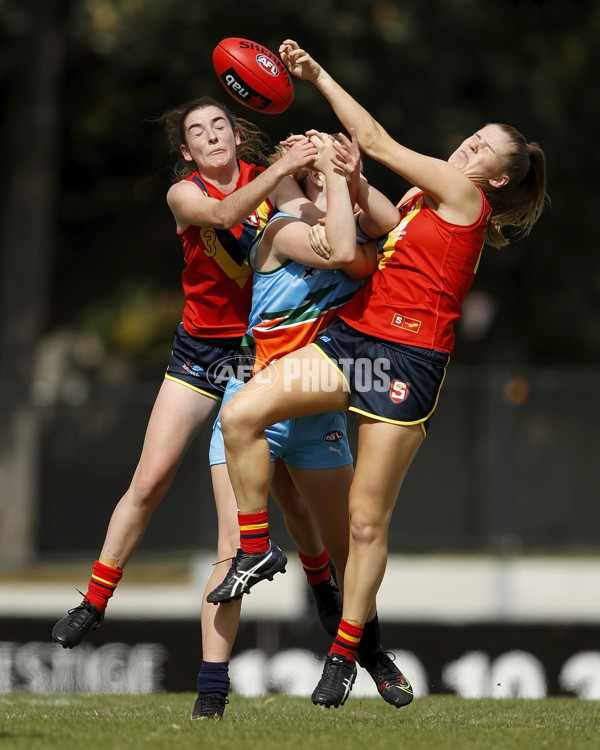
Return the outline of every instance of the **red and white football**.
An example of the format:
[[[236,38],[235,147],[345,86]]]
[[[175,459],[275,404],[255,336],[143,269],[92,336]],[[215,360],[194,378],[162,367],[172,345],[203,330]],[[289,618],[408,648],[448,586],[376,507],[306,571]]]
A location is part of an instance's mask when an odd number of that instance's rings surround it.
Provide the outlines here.
[[[213,65],[216,73],[222,84],[234,99],[253,110],[269,114],[282,113],[293,102],[294,92],[292,79],[288,71],[278,57],[263,45],[243,38],[230,37],[224,39],[218,44],[213,53]]]

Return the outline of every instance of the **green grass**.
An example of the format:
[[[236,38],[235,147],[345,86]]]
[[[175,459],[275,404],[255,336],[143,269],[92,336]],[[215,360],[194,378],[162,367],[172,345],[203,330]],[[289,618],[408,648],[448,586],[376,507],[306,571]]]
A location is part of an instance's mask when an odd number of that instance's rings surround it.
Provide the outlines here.
[[[254,699],[232,696],[223,721],[191,721],[189,717],[195,696],[191,694],[171,693],[140,696],[108,696],[9,694],[0,696],[0,748],[11,750],[76,750],[82,748],[100,748],[110,750],[183,750],[202,748],[213,750],[340,750],[355,748],[395,750],[579,750],[597,750],[600,746],[600,704],[573,698],[552,698],[544,700],[473,700],[447,696],[433,696],[417,699],[407,708],[396,710],[377,698],[350,698],[345,706],[336,710],[313,706],[307,698],[271,696]]]

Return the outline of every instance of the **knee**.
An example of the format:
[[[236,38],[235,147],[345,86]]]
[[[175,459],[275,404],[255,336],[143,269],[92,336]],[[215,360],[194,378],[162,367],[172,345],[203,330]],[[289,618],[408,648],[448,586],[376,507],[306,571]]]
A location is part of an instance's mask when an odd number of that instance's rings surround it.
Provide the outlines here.
[[[154,470],[137,470],[127,495],[130,505],[134,506],[138,511],[145,512],[151,512],[156,509],[168,491],[171,481],[171,477],[162,472],[158,472]]]
[[[248,408],[248,403],[249,399],[239,398],[235,396],[223,406],[221,410],[220,417],[221,429],[225,440],[230,442],[236,438],[248,433],[251,425],[249,419],[251,413]]]
[[[386,538],[386,531],[383,524],[377,519],[372,517],[370,514],[359,511],[356,511],[350,514],[350,531],[352,539],[357,545],[368,545],[376,543]]]

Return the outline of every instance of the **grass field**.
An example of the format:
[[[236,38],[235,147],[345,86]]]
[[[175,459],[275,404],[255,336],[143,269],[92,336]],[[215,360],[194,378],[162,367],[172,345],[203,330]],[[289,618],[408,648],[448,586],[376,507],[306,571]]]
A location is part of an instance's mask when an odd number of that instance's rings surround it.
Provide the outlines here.
[[[10,694],[0,696],[0,747],[9,750],[77,750],[81,748],[105,748],[109,750],[184,750],[202,748],[213,750],[314,750],[343,750],[347,748],[433,750],[596,750],[600,747],[600,703],[568,698],[553,698],[539,701],[517,700],[473,700],[447,696],[431,696],[417,699],[407,708],[396,710],[379,699],[350,698],[345,706],[336,710],[313,706],[308,699],[279,696],[248,698],[233,696],[222,721],[191,721],[189,717],[195,696],[191,694],[173,693],[139,696],[109,696]]]

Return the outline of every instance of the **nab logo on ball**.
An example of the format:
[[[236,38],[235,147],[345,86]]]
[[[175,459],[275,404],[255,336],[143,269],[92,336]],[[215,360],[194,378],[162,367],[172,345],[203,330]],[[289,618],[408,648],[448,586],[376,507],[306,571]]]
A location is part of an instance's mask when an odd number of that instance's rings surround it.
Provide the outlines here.
[[[246,106],[257,111],[267,111],[272,104],[272,100],[262,96],[247,83],[237,72],[234,68],[230,68],[221,76],[221,80],[231,95]]]
[[[239,102],[256,111],[271,114],[283,112],[291,104],[294,94],[293,83],[289,73],[279,58],[262,45],[245,39],[232,37],[222,40],[213,52],[213,66],[219,79],[228,92]]]

